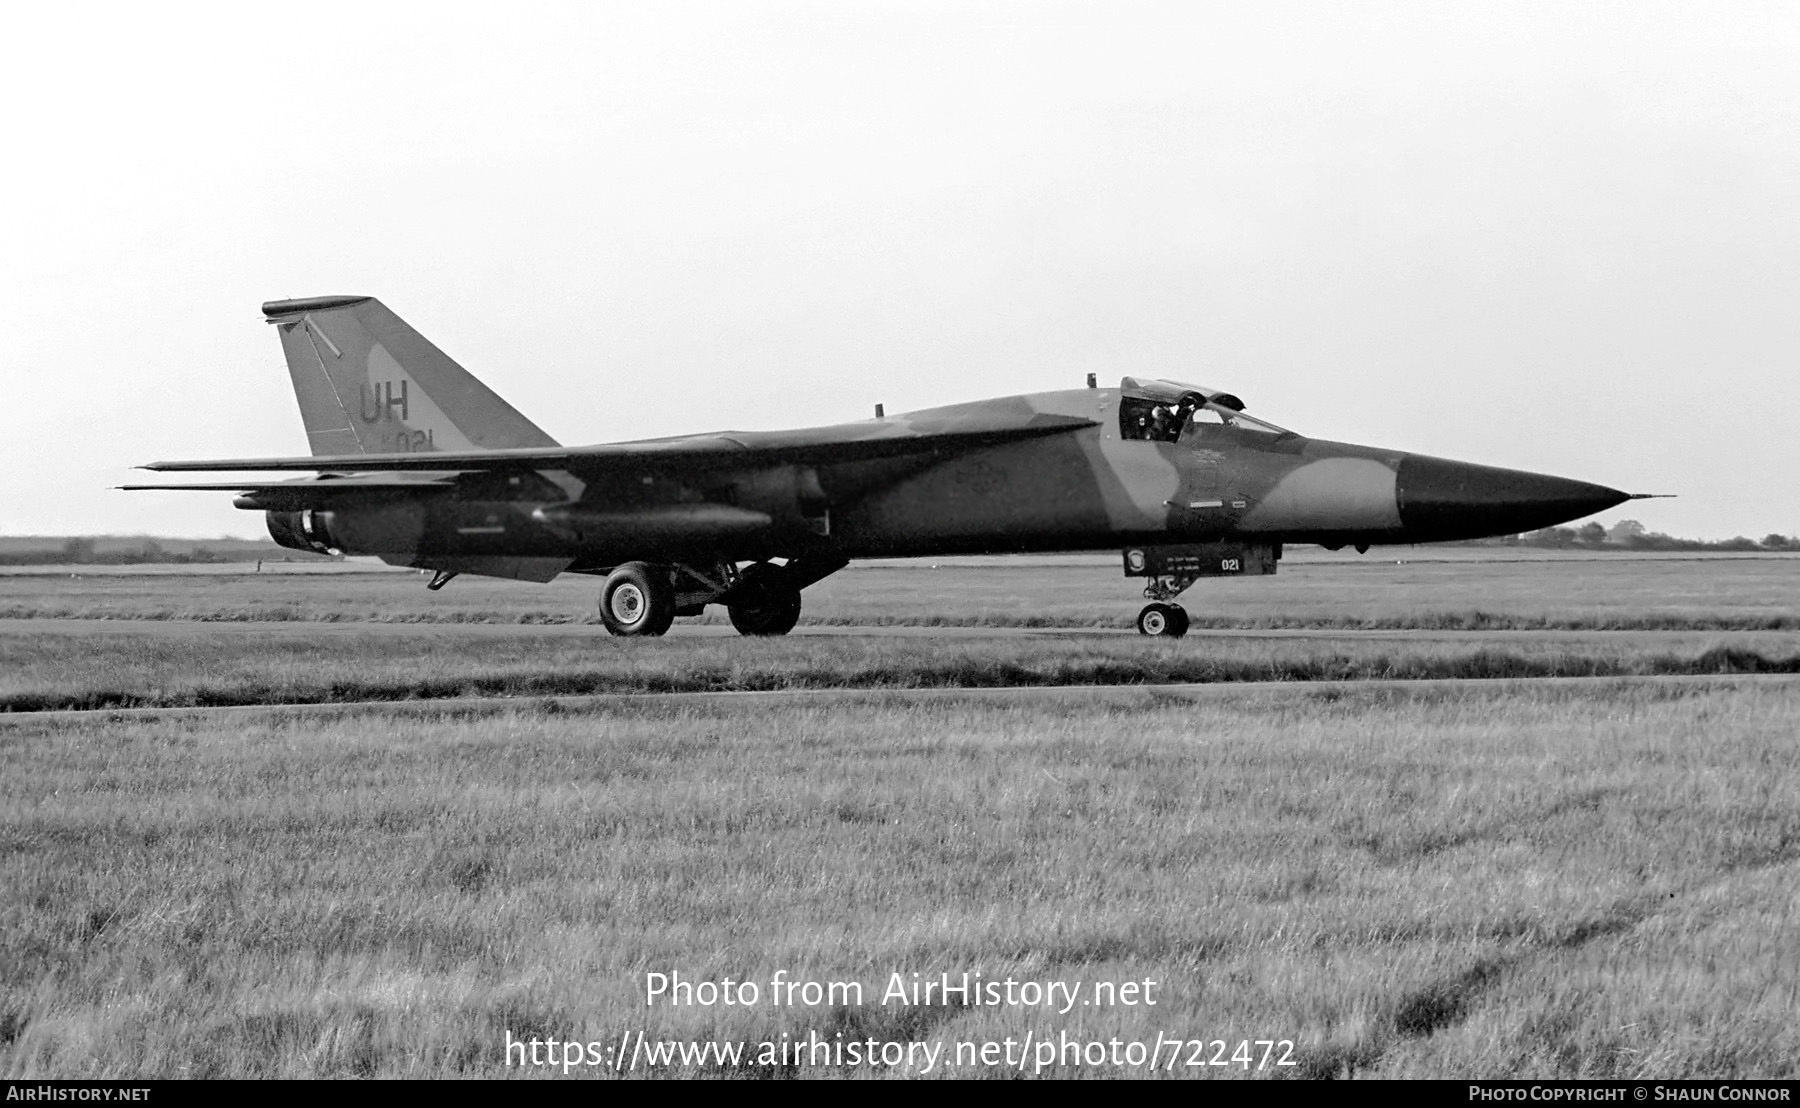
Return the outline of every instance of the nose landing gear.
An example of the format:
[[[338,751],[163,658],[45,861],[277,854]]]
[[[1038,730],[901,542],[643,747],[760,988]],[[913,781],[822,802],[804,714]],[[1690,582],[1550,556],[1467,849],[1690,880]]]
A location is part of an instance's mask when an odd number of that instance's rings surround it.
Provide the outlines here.
[[[1176,638],[1186,635],[1190,625],[1188,613],[1173,600],[1200,578],[1273,574],[1281,555],[1281,544],[1216,543],[1179,546],[1147,546],[1123,550],[1125,576],[1148,579],[1142,593],[1151,602],[1139,612],[1135,625],[1143,635]]]
[[[1135,622],[1139,631],[1143,635],[1175,638],[1180,638],[1188,632],[1190,622],[1187,610],[1172,601],[1198,578],[1195,574],[1183,574],[1152,576],[1143,591],[1144,596],[1152,601],[1141,610]]]

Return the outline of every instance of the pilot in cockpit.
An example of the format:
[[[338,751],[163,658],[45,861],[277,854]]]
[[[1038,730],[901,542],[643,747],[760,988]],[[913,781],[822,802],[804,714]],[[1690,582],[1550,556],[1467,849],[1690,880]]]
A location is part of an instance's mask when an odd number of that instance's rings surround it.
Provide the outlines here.
[[[1241,424],[1284,436],[1293,434],[1262,420],[1242,414],[1245,408],[1243,401],[1233,394],[1221,392],[1210,394],[1192,386],[1166,381],[1141,382],[1127,376],[1124,381],[1125,395],[1121,398],[1119,413],[1120,434],[1122,438],[1142,441],[1178,443],[1209,434],[1209,430]]]

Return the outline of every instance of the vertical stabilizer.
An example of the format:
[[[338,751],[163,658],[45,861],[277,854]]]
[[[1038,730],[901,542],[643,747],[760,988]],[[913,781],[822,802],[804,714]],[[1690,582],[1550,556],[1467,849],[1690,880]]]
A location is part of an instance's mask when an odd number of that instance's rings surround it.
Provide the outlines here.
[[[373,297],[334,296],[267,302],[261,308],[278,330],[313,456],[545,447],[556,447],[558,443]]]

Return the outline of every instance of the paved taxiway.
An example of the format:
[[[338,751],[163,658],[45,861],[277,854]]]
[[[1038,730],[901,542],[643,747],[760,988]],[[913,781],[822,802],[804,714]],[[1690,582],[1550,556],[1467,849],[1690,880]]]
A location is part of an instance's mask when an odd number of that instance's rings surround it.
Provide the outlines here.
[[[125,619],[24,619],[0,618],[0,636],[57,635],[105,636],[157,635],[170,637],[247,635],[318,637],[322,635],[446,637],[579,638],[613,641],[600,624],[553,624],[430,622],[163,620]],[[1188,640],[1271,639],[1323,642],[1473,642],[1504,643],[1527,640],[1573,646],[1617,642],[1622,636],[1670,647],[1727,646],[1800,653],[1800,631],[1720,630],[1402,629],[1299,628],[1259,629],[1195,629],[1189,633]],[[1001,639],[1023,637],[1141,637],[1130,628],[861,625],[802,625],[791,632],[794,637],[900,637]],[[676,624],[668,637],[739,637],[728,624]]]

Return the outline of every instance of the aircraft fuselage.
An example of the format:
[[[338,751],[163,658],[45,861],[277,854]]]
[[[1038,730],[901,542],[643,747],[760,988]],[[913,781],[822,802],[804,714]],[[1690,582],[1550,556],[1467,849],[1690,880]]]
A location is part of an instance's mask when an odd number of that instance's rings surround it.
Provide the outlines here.
[[[1173,599],[1201,577],[1274,573],[1284,543],[1356,545],[1427,542],[1523,532],[1585,516],[1628,499],[1624,492],[1582,482],[1304,437],[1251,414],[1237,396],[1180,382],[1124,378],[1117,389],[1090,388],[998,398],[837,425],[776,432],[725,432],[566,449],[372,296],[328,296],[266,302],[262,311],[280,339],[312,455],[153,463],[151,470],[186,472],[307,472],[310,478],[131,488],[236,490],[241,508],[265,511],[272,536],[286,547],[364,555],[435,572],[432,589],[463,573],[547,581],[564,572],[605,574],[600,617],[616,635],[660,635],[674,620],[720,603],[745,635],[784,634],[796,624],[803,589],[857,558],[1112,549],[1121,551],[1126,575],[1147,579],[1137,627],[1146,634],[1180,636],[1189,622]]]
[[[754,561],[827,547],[845,558],[1118,549],[1124,546],[1232,541],[1269,543],[1404,544],[1517,533],[1589,514],[1622,501],[1626,494],[1582,482],[1269,431],[1239,423],[1196,424],[1177,440],[1128,438],[1121,425],[1119,389],[1081,389],[1004,398],[892,417],[936,426],[1011,411],[1021,424],[1043,414],[1088,418],[1094,425],[1040,438],[968,450],[945,457],[774,466],[698,477],[646,469],[632,481],[589,484],[564,471],[527,471],[502,481],[490,475],[400,493],[386,489],[315,516],[311,524],[334,549],[406,562],[454,557],[564,561],[578,569],[646,559]]]

